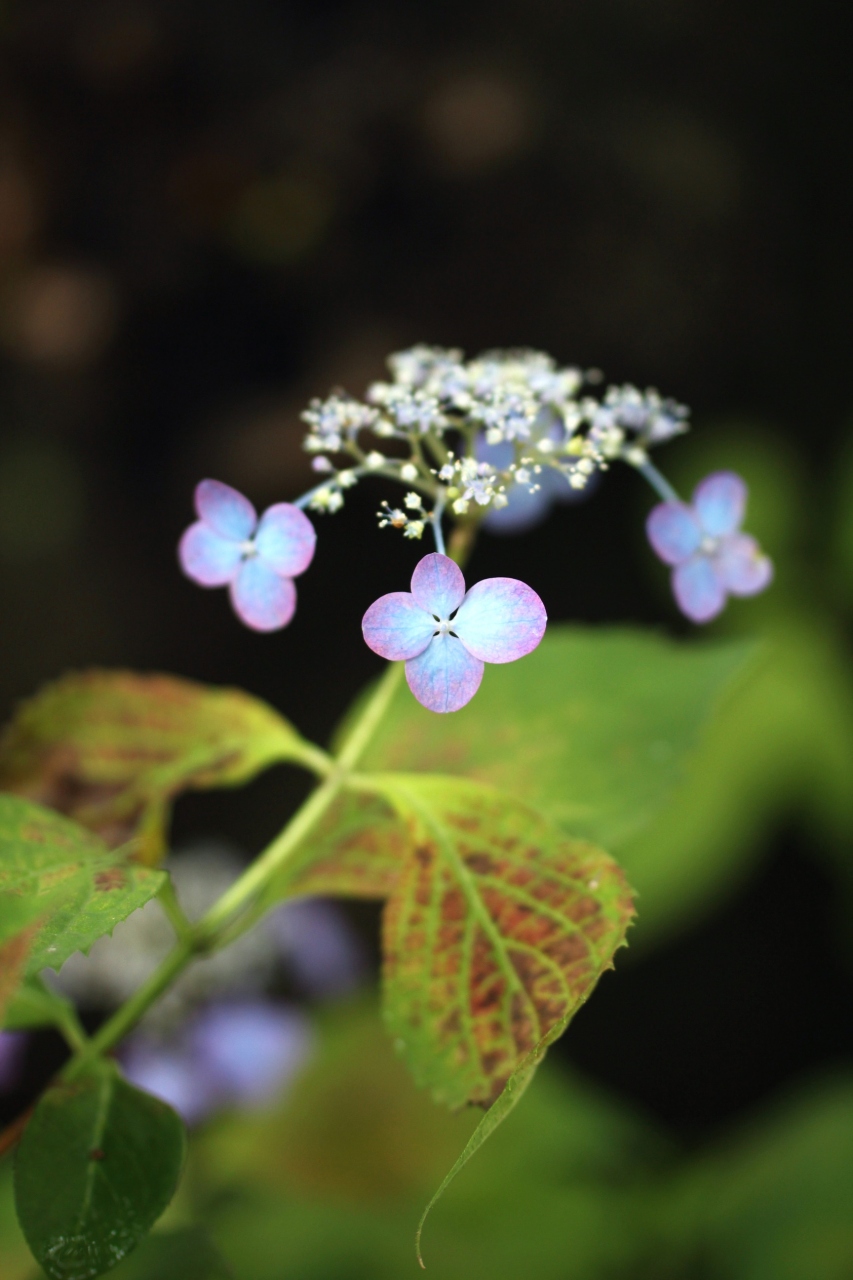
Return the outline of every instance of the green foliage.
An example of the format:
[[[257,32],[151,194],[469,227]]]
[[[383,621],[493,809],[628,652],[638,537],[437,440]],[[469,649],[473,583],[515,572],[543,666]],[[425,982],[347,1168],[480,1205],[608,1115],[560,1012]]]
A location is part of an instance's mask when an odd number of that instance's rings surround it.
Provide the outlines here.
[[[520,662],[490,668],[476,699],[453,716],[435,716],[420,706],[405,688],[400,690],[364,759],[364,768],[453,772],[478,779],[521,798],[572,834],[589,838],[612,850],[652,817],[683,775],[685,756],[697,746],[704,725],[721,696],[747,662],[753,647],[743,643],[679,644],[648,632],[552,626],[536,651]]]
[[[61,1024],[73,1006],[61,995],[48,988],[41,978],[31,975],[18,988],[7,1007],[3,1027],[8,1030],[24,1030],[45,1026]]]
[[[163,873],[133,863],[76,823],[19,797],[0,794],[0,938],[28,936],[26,968],[31,975],[48,966],[58,969],[73,952],[87,949],[92,943],[156,894],[164,878]]]
[[[241,1280],[399,1280],[418,1274],[412,1247],[413,1230],[425,1199],[464,1144],[472,1128],[472,1114],[438,1111],[414,1084],[380,1027],[375,1011],[367,1004],[326,1011],[317,1056],[282,1103],[259,1115],[227,1116],[193,1138],[186,1184],[193,1192],[186,1209],[206,1222]],[[525,1098],[525,1103],[490,1140],[487,1157],[471,1163],[433,1217],[429,1234],[428,1274],[443,1280],[515,1280],[528,1274],[539,1280],[608,1280],[631,1273],[630,1264],[650,1251],[654,1242],[645,1207],[646,1188],[668,1151],[649,1124],[589,1086],[545,1064]]]
[[[659,819],[620,848],[620,861],[640,897],[642,926],[636,938],[639,945],[655,942],[672,931],[685,929],[700,911],[707,911],[753,864],[762,851],[762,837],[775,820],[794,814],[803,815],[834,842],[853,829],[853,687],[841,653],[831,634],[809,622],[782,618],[766,630],[762,662],[750,680],[743,683],[709,724],[707,735],[691,764],[688,778]]]
[[[847,1280],[853,1272],[853,1215],[850,1211],[853,1186],[853,1079],[845,1077],[820,1081],[734,1132],[681,1169],[677,1178],[659,1187],[657,1210],[673,1256],[703,1260],[707,1274],[733,1280]]]
[[[144,1239],[134,1253],[110,1273],[114,1280],[233,1280],[233,1273],[204,1230],[197,1228],[185,1228],[179,1230],[155,1233]]]
[[[180,1120],[170,1107],[122,1081],[114,1064],[99,1059],[74,1080],[54,1085],[43,1095],[25,1131],[15,1162],[15,1193],[19,1221],[32,1252],[52,1280],[90,1280],[113,1267],[135,1248],[171,1200],[185,1160],[185,1134]]]
[[[182,790],[240,785],[274,762],[310,759],[312,749],[276,711],[239,690],[214,689],[170,676],[95,671],[70,675],[48,686],[19,709],[0,746],[0,787],[65,812],[115,846],[137,836],[139,857],[153,863],[163,855],[170,802]]]
[[[568,840],[533,810],[491,788],[466,779],[413,774],[387,774],[374,779],[406,820],[411,845],[385,910],[383,929],[385,1019],[418,1084],[430,1086],[436,1099],[455,1107],[467,1102],[494,1103],[519,1065],[540,1052],[562,1031],[623,942],[633,911],[630,894],[616,863],[594,846]]]

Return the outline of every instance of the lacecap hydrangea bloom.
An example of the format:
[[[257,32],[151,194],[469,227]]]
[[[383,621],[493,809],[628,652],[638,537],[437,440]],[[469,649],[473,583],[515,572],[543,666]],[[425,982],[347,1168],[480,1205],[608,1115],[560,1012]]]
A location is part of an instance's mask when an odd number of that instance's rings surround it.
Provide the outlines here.
[[[672,586],[678,606],[687,617],[698,623],[710,621],[722,611],[729,595],[751,596],[765,589],[773,579],[772,561],[762,553],[756,540],[741,531],[747,500],[747,486],[739,475],[721,470],[706,477],[695,489],[691,504],[675,501],[662,502],[652,510],[646,523],[650,543],[660,559],[673,567]]]
[[[466,592],[464,576],[458,566],[448,556],[434,552],[421,558],[411,579],[411,592],[386,593],[367,610],[362,624],[365,641],[374,652],[389,660],[405,660],[408,685],[419,702],[432,711],[443,713],[457,711],[471,700],[481,684],[485,663],[508,663],[533,651],[543,637],[548,618],[542,601],[533,589],[517,579],[498,577],[481,580]]]
[[[184,573],[198,584],[207,587],[228,586],[232,605],[239,618],[248,626],[263,633],[280,629],[290,621],[296,608],[296,589],[292,579],[306,570],[314,556],[316,536],[312,523],[297,506],[287,503],[274,504],[259,519],[252,503],[236,490],[220,481],[205,479],[195,489],[195,505],[199,520],[186,530],[179,544],[179,557]]]

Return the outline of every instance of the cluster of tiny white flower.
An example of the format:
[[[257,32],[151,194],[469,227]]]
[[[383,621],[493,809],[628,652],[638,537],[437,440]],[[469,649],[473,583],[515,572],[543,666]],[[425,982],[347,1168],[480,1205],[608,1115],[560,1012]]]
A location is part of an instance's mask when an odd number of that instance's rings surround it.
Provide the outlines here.
[[[383,504],[379,525],[402,529],[407,537],[418,538],[446,503],[456,516],[505,507],[516,484],[536,493],[543,466],[560,472],[573,490],[584,489],[592,475],[618,459],[640,468],[648,467],[648,448],[687,430],[687,408],[650,390],[643,392],[632,386],[610,387],[602,398],[580,393],[600,379],[598,373],[558,366],[549,355],[525,349],[487,352],[466,363],[460,350],[418,345],[388,358],[392,381],[372,383],[364,403],[337,391],[325,401],[314,400],[302,416],[310,427],[304,446],[316,455],[312,466],[328,478],[304,502],[314,510],[334,512],[344,504],[343,491],[365,474],[377,473],[413,487],[406,500],[407,510]],[[407,459],[362,447],[361,432],[368,432],[375,442],[394,440],[393,453],[408,444]],[[338,471],[327,454],[345,453],[356,463]],[[435,504],[430,513],[423,506],[424,495]]]

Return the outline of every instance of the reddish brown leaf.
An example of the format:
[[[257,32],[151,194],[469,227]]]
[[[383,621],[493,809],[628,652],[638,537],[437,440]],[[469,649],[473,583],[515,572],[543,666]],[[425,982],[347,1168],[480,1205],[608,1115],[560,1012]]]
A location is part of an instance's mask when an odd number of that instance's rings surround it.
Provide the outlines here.
[[[382,775],[383,789],[407,821],[412,846],[384,911],[384,984],[387,1022],[417,1080],[450,1105],[493,1103],[522,1062],[560,1032],[591,991],[623,940],[633,914],[632,899],[619,867],[596,846],[566,839],[533,810],[485,786],[467,780],[421,775]]]

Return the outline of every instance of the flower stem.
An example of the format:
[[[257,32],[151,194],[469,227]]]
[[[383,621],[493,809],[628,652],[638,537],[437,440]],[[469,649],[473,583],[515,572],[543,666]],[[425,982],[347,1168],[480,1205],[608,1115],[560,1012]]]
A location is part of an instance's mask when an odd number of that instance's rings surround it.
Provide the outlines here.
[[[441,523],[446,499],[443,489],[437,497],[431,517],[431,522],[433,530],[437,552],[443,555],[446,554],[443,532]]]
[[[666,502],[680,503],[682,501],[678,493],[666,479],[649,460],[636,467],[659,496]]]

